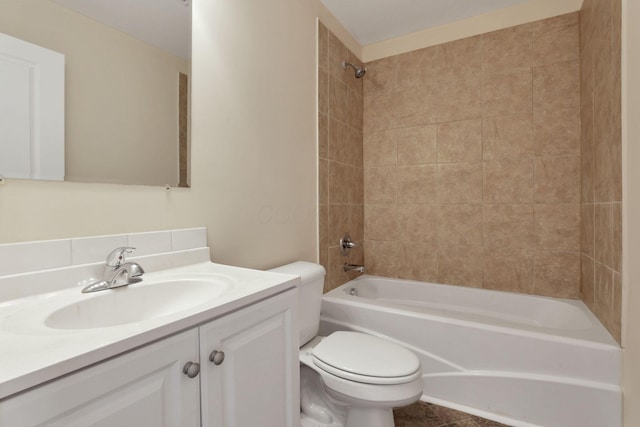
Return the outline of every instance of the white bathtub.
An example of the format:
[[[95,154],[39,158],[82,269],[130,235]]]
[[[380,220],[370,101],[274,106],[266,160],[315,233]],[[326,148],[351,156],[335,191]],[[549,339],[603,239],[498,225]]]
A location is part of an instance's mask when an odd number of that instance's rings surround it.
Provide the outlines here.
[[[410,348],[420,357],[424,374],[424,392],[422,400],[464,411],[513,426],[580,427],[621,427],[621,349],[611,336],[582,302],[577,301],[370,276],[364,275],[324,295],[322,304],[321,335],[338,330],[356,330],[384,337]]]

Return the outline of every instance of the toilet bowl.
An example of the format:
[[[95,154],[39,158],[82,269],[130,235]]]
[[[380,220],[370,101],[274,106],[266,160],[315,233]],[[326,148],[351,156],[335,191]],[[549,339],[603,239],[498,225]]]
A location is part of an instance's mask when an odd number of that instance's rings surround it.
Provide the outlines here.
[[[422,373],[419,360],[410,350],[382,338],[352,331],[337,331],[326,337],[316,336],[319,328],[320,310],[325,272],[321,265],[300,261],[270,270],[278,272],[300,276],[301,282],[298,289],[299,301],[301,410],[301,427],[394,427],[392,408],[408,405],[418,400],[422,393]]]

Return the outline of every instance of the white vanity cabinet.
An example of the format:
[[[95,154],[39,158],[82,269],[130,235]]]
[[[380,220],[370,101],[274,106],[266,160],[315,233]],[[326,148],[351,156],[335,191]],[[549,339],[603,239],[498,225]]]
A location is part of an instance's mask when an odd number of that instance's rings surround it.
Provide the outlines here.
[[[198,380],[189,378],[181,372],[187,361],[198,359],[198,332],[193,329],[154,343],[25,392],[0,403],[0,426],[13,427],[33,426],[66,427],[98,426],[103,427],[141,427],[198,426],[200,422],[199,411],[200,405]]]
[[[202,411],[202,427],[299,427],[299,387],[298,334],[296,316],[292,309],[296,305],[297,293],[293,290],[254,305],[200,327],[200,344]]]
[[[15,427],[31,426],[170,427],[210,426],[215,427],[290,427],[299,426],[299,409],[298,354],[296,314],[296,290],[289,290],[186,331],[42,385],[0,402],[0,426]],[[193,364],[190,377],[184,371],[189,362]],[[212,362],[208,359],[214,350],[219,352]]]

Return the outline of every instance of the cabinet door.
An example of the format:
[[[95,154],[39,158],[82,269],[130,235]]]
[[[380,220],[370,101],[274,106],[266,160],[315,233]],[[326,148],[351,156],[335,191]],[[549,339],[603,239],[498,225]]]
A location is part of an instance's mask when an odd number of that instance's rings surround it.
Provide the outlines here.
[[[201,349],[200,358],[202,365],[201,387],[202,399],[202,427],[299,427],[299,374],[297,316],[295,311],[297,302],[296,290],[291,290],[200,327]],[[208,361],[213,350],[224,352],[224,360],[218,364]]]
[[[16,396],[0,403],[0,426],[20,427],[25,426],[70,427],[79,426],[110,427],[140,427],[199,426],[199,377],[189,378],[181,371],[188,361],[198,361],[198,340],[197,329],[193,329],[83,370]]]

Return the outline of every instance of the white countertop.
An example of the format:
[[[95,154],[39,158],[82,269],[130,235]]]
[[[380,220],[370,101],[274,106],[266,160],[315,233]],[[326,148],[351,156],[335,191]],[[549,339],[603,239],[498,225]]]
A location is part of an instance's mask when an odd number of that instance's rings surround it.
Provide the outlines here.
[[[140,346],[200,324],[296,286],[299,279],[292,276],[228,266],[206,262],[200,263],[157,271],[145,274],[143,282],[129,286],[153,286],[153,282],[189,275],[208,276],[222,278],[233,283],[224,293],[212,299],[178,312],[142,321],[100,328],[84,329],[53,329],[46,326],[43,320],[53,307],[65,305],[106,292],[118,292],[125,289],[106,290],[91,294],[81,294],[79,285],[44,293],[38,293],[0,302],[0,399]],[[40,278],[47,276],[39,274]]]

